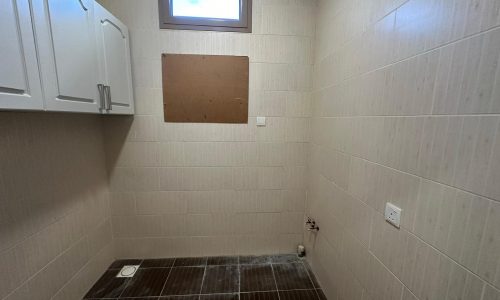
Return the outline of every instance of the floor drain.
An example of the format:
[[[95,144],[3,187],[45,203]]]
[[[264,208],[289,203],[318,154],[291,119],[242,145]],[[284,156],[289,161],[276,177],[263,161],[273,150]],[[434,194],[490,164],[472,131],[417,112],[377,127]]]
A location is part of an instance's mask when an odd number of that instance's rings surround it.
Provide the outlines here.
[[[136,272],[139,268],[139,265],[125,265],[127,266],[123,266],[119,273],[118,273],[116,277],[125,278],[129,278],[134,276]]]

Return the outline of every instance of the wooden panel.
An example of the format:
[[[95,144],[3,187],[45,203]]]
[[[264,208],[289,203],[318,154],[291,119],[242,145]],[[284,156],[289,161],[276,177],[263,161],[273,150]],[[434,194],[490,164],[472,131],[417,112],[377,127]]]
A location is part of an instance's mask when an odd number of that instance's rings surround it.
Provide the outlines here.
[[[249,57],[233,56],[193,55],[163,54],[162,59],[164,112],[165,122],[223,123],[248,123],[248,117]]]

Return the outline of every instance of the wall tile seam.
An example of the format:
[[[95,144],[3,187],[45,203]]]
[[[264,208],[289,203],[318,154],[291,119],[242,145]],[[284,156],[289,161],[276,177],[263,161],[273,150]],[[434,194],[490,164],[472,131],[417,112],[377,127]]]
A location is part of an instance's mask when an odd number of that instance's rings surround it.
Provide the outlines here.
[[[258,91],[269,92],[290,92],[305,93],[309,93],[312,91],[311,90],[306,88],[288,89],[267,89],[263,88],[258,90]],[[156,90],[163,89],[160,87],[156,87],[141,85],[137,85],[137,84],[133,86],[136,88],[152,89]],[[159,117],[163,116],[161,114],[159,115],[147,115],[156,117],[161,116]],[[311,71],[314,65],[306,65],[311,67]]]
[[[128,239],[132,240],[141,239],[168,239],[191,238],[242,238],[252,236],[266,237],[270,237],[288,235],[296,235],[302,233],[302,228],[300,231],[286,232],[274,232],[267,234],[259,234],[255,232],[251,232],[234,234],[224,234],[202,235],[195,235],[197,234],[189,235],[152,235],[130,236],[117,236],[116,239]]]
[[[338,49],[342,49],[343,48],[354,40],[358,38],[361,38],[364,34],[370,30],[377,24],[382,21],[387,17],[392,14],[398,11],[401,7],[405,5],[409,2],[414,0],[405,0],[404,2],[386,13],[379,17],[375,18],[375,20],[371,22],[367,22],[367,24],[363,26],[363,29],[357,34],[344,41],[341,45],[339,45]],[[329,56],[334,54],[332,53],[317,58],[321,61],[328,57]],[[342,12],[343,11],[339,11],[334,17],[338,17],[338,13]],[[393,26],[395,25],[396,20],[395,18]],[[348,10],[344,6],[343,10]],[[316,13],[317,17],[318,13]],[[317,22],[314,23],[317,24]]]
[[[75,213],[76,207],[75,209],[65,213],[63,215],[57,216],[54,220],[49,223],[48,223],[43,227],[20,240],[15,243],[7,248],[4,249],[0,251],[0,256],[5,254],[6,252],[10,251],[28,241],[29,240],[34,238],[39,235],[46,229],[51,226],[52,226],[61,221],[65,218]],[[106,217],[109,219],[110,215]],[[96,226],[96,227],[92,229],[96,229],[98,226]]]
[[[498,128],[495,132],[494,136],[492,140],[492,147],[491,152],[488,159],[488,165],[486,169],[486,173],[485,173],[487,176],[492,173],[490,173],[493,164],[492,162],[494,157],[495,151],[495,146],[500,139],[500,121],[497,121],[497,128]],[[487,182],[486,180],[483,184],[482,189],[483,193],[487,188]],[[478,145],[477,142],[474,148],[474,153],[476,152],[476,148]],[[465,123],[461,126],[465,126]],[[452,179],[455,180],[455,178]]]
[[[183,239],[204,238],[234,238],[257,237],[272,237],[292,235],[301,235],[302,231],[300,232],[291,232],[279,233],[261,234],[253,233],[253,232],[241,234],[231,235],[226,234],[224,235],[192,235],[188,236],[184,235],[178,236],[142,236],[138,237],[130,236],[121,236],[114,239],[114,241],[120,240],[124,241],[129,240],[129,241],[136,240],[140,241],[141,240],[179,240]],[[267,254],[273,254],[272,252]]]
[[[348,153],[339,149],[333,149],[325,145],[326,146],[312,142],[311,143],[319,147],[327,148],[331,151],[335,151],[350,157],[362,160],[393,171],[407,175],[417,177],[421,180],[425,180],[437,183],[446,187],[454,189],[476,196],[483,198],[490,201],[496,202],[500,202],[500,199],[495,199],[473,192],[448,184],[432,179],[427,178],[419,175],[396,169],[392,167],[384,165],[380,163],[372,161],[368,159],[354,155],[355,154]]]
[[[244,168],[248,169],[259,168],[281,168],[285,171],[288,169],[298,168],[302,168],[306,167],[306,164],[252,164],[250,165],[246,164],[242,164],[226,165],[228,164],[220,165],[204,165],[200,166],[199,164],[181,164],[163,165],[159,164],[158,169],[168,169],[177,168],[181,169],[204,168],[235,168],[239,169]],[[148,165],[132,164],[123,165],[123,164],[121,165],[117,165],[116,168],[155,168]],[[186,191],[184,190],[167,190],[170,191]],[[118,191],[112,190],[113,194]],[[280,190],[275,188],[273,190]]]
[[[70,278],[68,280],[57,292],[55,292],[51,299],[65,288],[76,278],[80,275],[80,273],[84,271],[90,264],[95,257],[97,257],[105,251],[106,251],[106,247],[114,245],[113,244],[113,239],[110,239],[107,244],[100,249],[94,256],[90,257],[89,258],[87,262]],[[97,277],[94,281],[94,283],[97,279]]]
[[[298,115],[294,116],[290,116],[283,114],[284,115],[272,114],[265,114],[266,117],[271,118],[297,119],[308,119],[312,117],[310,116]],[[181,123],[167,122],[161,121],[161,124],[167,124],[167,126],[178,125],[184,124],[187,125],[191,125],[195,124],[202,125],[206,124],[213,125],[220,125],[224,123]],[[163,118],[163,111],[160,112],[147,114],[143,113],[136,113],[135,116],[142,117],[152,117]],[[256,113],[252,113],[248,115],[248,119],[254,119],[263,114]],[[224,124],[229,126],[234,125],[236,126],[241,125],[246,125],[251,126],[247,123],[226,123]],[[294,91],[271,91],[259,90],[257,91],[270,92],[296,92]],[[302,103],[306,103],[310,101],[299,101]],[[284,101],[286,107],[286,104],[289,100],[288,99]],[[299,92],[302,93],[308,93],[311,91]]]
[[[416,299],[420,299],[414,293],[411,288],[401,281],[401,279],[390,270],[378,257],[370,248],[366,248],[364,244],[349,230],[345,227],[341,225],[341,229],[346,231],[349,236],[354,239],[366,250],[368,254],[373,256],[384,268],[387,272],[393,276],[402,287],[402,293],[401,297],[403,297],[405,287]],[[405,230],[407,233],[434,250],[438,252],[438,254],[442,255],[460,267],[466,272],[476,277],[481,281],[483,286],[482,288],[483,294],[487,284],[496,290],[498,290],[496,287],[475,273],[466,268],[426,242],[411,232],[407,230]],[[344,262],[340,261],[341,265],[342,263],[350,273],[363,288],[365,290],[370,294],[367,287],[363,286],[359,278],[349,268]],[[329,239],[324,236],[322,237],[333,250],[334,248]],[[340,243],[344,242],[343,237]],[[447,292],[448,295],[448,289]]]
[[[457,261],[424,240],[416,234],[411,229],[401,226],[400,230],[404,230],[408,234],[412,236],[431,248],[468,272],[474,275],[479,278],[484,282],[496,287],[494,284],[485,279]],[[339,186],[334,182],[330,180],[320,173],[323,178],[331,183],[336,186],[336,188],[340,189],[361,203],[373,211],[371,212],[380,215],[378,216],[383,218],[384,216],[383,214],[367,204],[363,201],[354,196],[348,191]],[[365,243],[360,241],[349,229],[345,230],[354,238],[355,238],[358,243],[364,247]],[[372,219],[370,222],[370,234],[373,230],[373,221],[374,217],[372,215]],[[366,248],[366,249],[376,257],[375,253],[372,253],[370,248]],[[492,203],[493,200],[490,200],[489,207],[491,207]],[[392,275],[399,279],[396,275],[391,272]],[[388,268],[384,263],[383,265],[388,269]],[[371,234],[369,240],[371,242]]]
[[[500,117],[500,113],[471,113],[467,114],[419,114],[409,115],[411,114],[405,115],[361,115],[339,116],[312,116],[311,119],[347,119],[368,118],[423,118],[436,117],[434,118],[441,117],[445,118],[454,117],[464,117],[462,118],[471,117]]]
[[[307,39],[314,38],[314,33],[313,35],[299,34],[293,34],[271,33],[254,32],[250,33],[227,32],[209,31],[192,31],[185,34],[188,35],[212,35],[218,38],[222,38],[235,35],[239,35],[234,39],[241,38],[246,39],[250,39],[254,37],[264,36],[275,37],[275,36],[282,37],[298,38],[302,38]],[[129,27],[130,32],[139,31],[153,32],[159,35],[164,35],[170,33],[174,35],[181,35],[178,29],[167,29],[147,28],[134,28]]]
[[[315,0],[313,17],[315,18],[313,31],[314,31],[310,41],[311,42],[311,46],[309,50],[307,51],[310,51],[310,58],[312,61],[312,66],[313,66],[310,78],[311,82],[311,87],[313,84],[313,78],[312,74],[314,74],[314,68],[316,56],[316,47],[317,37],[318,21],[317,23],[319,12],[319,0]]]
[[[177,215],[186,216],[208,216],[219,215],[223,216],[246,215],[250,215],[261,214],[265,215],[282,214],[295,214],[302,213],[302,211],[292,211],[283,210],[279,211],[275,211],[253,212],[224,212],[202,213],[176,213],[154,214],[147,214],[125,215],[116,215],[111,218],[119,218],[142,217],[161,217],[174,216],[172,215],[179,216]]]
[[[481,300],[482,298],[483,300],[486,295],[486,291],[487,287],[489,287],[493,289],[495,291],[500,295],[500,289],[486,282],[486,283],[482,292],[482,296]]]
[[[348,81],[352,80],[359,77],[365,76],[378,71],[381,71],[389,67],[395,66],[395,65],[409,61],[409,60],[417,58],[423,55],[429,54],[435,51],[441,50],[442,48],[456,44],[479,36],[484,35],[496,30],[500,30],[500,25],[496,25],[490,28],[467,36],[460,39],[451,41],[432,48],[426,50],[414,55],[398,60],[392,62],[386,65],[364,72],[356,74],[341,80],[339,82],[335,83],[322,87],[317,87],[313,88],[313,92],[341,85]],[[321,62],[321,61],[313,63],[315,65]],[[332,56],[336,53],[332,53],[330,55]]]
[[[188,140],[184,141],[180,140],[170,141],[143,141],[129,140],[131,141],[125,141],[124,145],[125,144],[140,144],[138,145],[147,144],[156,144],[158,145],[165,144],[220,144],[264,144],[268,145],[275,144],[307,144],[310,142],[304,142],[282,141],[242,141],[220,140],[216,140],[212,141],[202,140],[198,141],[192,140]],[[206,125],[205,123],[200,126]],[[308,117],[303,119],[309,119]],[[186,125],[189,126],[191,125]]]
[[[156,169],[160,170],[169,169],[222,169],[255,169],[272,168],[277,169],[277,168],[285,170],[299,167],[303,167],[306,165],[300,166],[289,166],[285,165],[271,166],[257,166],[253,165],[243,166],[222,166],[218,165],[214,166],[184,166],[151,166],[133,167],[125,166],[115,167],[115,169]],[[111,192],[117,192],[112,190]],[[183,191],[182,189],[178,191]]]
[[[275,37],[273,36],[282,37],[287,37],[310,38],[314,38],[315,34],[310,35],[306,34],[294,34],[276,33],[268,32],[270,33],[262,32],[243,33],[233,32],[216,32],[200,31],[196,31],[196,34],[205,35],[212,35],[212,34],[218,38],[221,38],[226,36],[235,34],[238,35],[249,35],[243,38],[251,38],[255,36],[266,36]],[[138,28],[128,27],[132,31],[143,31],[158,32],[158,28]],[[161,29],[159,32],[160,35],[164,32],[168,32],[172,33],[177,34],[179,30],[173,29]],[[191,35],[195,33],[190,32]]]
[[[187,54],[200,55],[213,56],[226,55],[241,56],[245,56],[249,57],[249,64],[268,64],[272,65],[279,64],[309,66],[313,65],[314,63],[311,58],[302,59],[298,60],[283,61],[279,61],[279,59],[269,59],[255,58],[255,56],[263,56],[259,55],[250,53],[233,53],[237,51],[220,51],[216,53],[208,53],[204,51],[198,51],[190,50],[192,51],[185,50],[187,51],[176,51],[175,54]],[[156,55],[154,56],[139,56],[137,55],[132,57],[135,60],[140,60],[157,61],[159,60]],[[158,51],[158,57],[163,53],[174,53],[173,51],[165,50]],[[298,56],[298,54],[287,54],[287,56]]]
[[[152,192],[205,192],[226,191],[302,191],[305,189],[299,188],[279,188],[281,189],[273,188],[267,188],[263,189],[261,188],[257,188],[251,189],[253,188],[239,189],[236,188],[231,190],[225,189],[201,189],[179,190],[149,190]],[[129,190],[119,190],[117,191],[113,191],[113,193],[130,192],[145,192],[142,190],[137,190],[133,191]],[[125,216],[129,216],[131,215],[127,215]]]
[[[85,244],[87,253],[87,256],[89,254],[88,243],[87,235],[85,235],[79,239],[75,242],[73,243],[66,249],[60,253],[54,258],[49,262],[37,271],[36,272],[32,274],[13,290],[2,299],[7,299],[17,291],[22,288],[34,278],[42,272],[47,268],[53,263],[65,254],[72,248],[84,240],[85,240]],[[90,257],[87,258],[90,259]]]
[[[345,234],[349,234],[351,239],[352,238],[357,242],[365,249],[367,254],[372,256],[383,266],[385,270],[395,278],[401,284],[402,288],[401,295],[404,292],[403,287],[405,287],[410,290],[389,268],[382,262],[380,260],[370,249],[371,248],[366,248],[364,243],[359,240],[353,233],[344,226],[340,225],[342,230],[347,231],[342,236],[339,247],[341,248],[340,251],[341,252],[343,251],[344,238]],[[351,270],[350,266],[345,263],[344,261],[340,260],[339,262],[351,275],[359,284],[359,285],[363,287],[363,291],[366,291],[369,295],[368,288],[361,283],[361,279],[357,277],[355,273]],[[336,252],[340,259],[341,254],[333,247],[331,242],[321,231],[317,233],[323,235],[323,238],[331,249]]]
[[[314,65],[315,63],[314,62],[310,63],[296,62],[263,62],[249,61],[249,64],[250,68],[254,65],[273,65],[273,66],[277,65],[284,66],[305,66],[309,67]],[[145,61],[160,63],[161,63],[161,57],[159,58],[137,58],[138,60]],[[161,89],[161,87],[151,86],[153,87],[148,87],[151,89]],[[234,55],[237,56],[247,56],[251,59],[252,58],[248,55]],[[211,54],[199,54],[202,55],[213,55]],[[137,87],[137,84],[133,85]],[[225,55],[229,55],[231,54],[227,54]],[[159,71],[156,69],[155,67],[156,71]],[[221,55],[223,54],[218,54]]]
[[[106,141],[106,126],[105,124],[106,120],[106,116],[98,116],[99,128],[100,134],[100,138],[102,151],[102,155],[103,161],[105,167],[105,171],[106,179],[105,177],[106,184],[108,191],[108,196],[109,194],[109,190],[110,184],[111,173],[108,155],[107,156]],[[110,202],[109,200],[109,196],[108,197],[108,202]]]
[[[152,214],[146,214],[124,215],[114,215],[113,218],[124,218],[145,217],[143,218],[152,217],[150,218],[157,217],[180,216],[202,215],[203,216],[228,216],[245,215],[249,214],[253,215],[262,214],[286,214],[290,213],[293,214],[304,213],[301,211],[296,211],[280,210],[282,211],[277,211],[255,212],[237,212],[233,213],[229,212],[225,212],[203,213],[180,213]]]

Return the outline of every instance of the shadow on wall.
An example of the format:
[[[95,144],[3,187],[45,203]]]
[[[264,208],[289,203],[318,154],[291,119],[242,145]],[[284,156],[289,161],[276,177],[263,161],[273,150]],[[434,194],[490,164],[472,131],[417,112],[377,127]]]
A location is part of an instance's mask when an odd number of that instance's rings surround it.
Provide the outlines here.
[[[106,163],[108,174],[108,178],[110,182],[118,160],[123,151],[125,142],[129,140],[133,141],[137,135],[134,130],[133,126],[134,122],[140,122],[133,116],[108,116],[103,119],[104,137],[104,143],[106,159]]]
[[[43,276],[52,281],[45,292],[51,296],[62,286],[108,243],[107,239],[111,237],[109,222],[109,196],[105,165],[102,130],[99,116],[71,114],[0,112],[0,262],[7,263],[6,269],[11,275],[7,281],[0,281],[0,299],[24,283],[29,277],[43,269]],[[57,268],[45,268],[53,263],[58,266],[61,253],[78,252],[78,257],[70,257],[79,262],[67,267],[68,278],[54,281],[55,274],[48,274]],[[16,266],[9,267],[13,256],[15,256]],[[29,289],[30,281],[23,286]],[[83,249],[71,252],[67,249]],[[43,279],[35,277],[34,282]]]

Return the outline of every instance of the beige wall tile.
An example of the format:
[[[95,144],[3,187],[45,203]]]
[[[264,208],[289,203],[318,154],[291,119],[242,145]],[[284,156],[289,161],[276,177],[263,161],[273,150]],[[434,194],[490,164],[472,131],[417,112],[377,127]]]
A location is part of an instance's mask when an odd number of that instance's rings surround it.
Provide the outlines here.
[[[110,182],[110,187],[112,192],[133,191],[157,191],[160,187],[160,180],[159,174],[161,174],[163,169],[153,168],[125,167],[118,167],[113,170],[111,175]]]
[[[300,239],[302,220],[291,226],[304,213],[305,187],[311,108],[311,79],[314,50],[316,1],[303,0],[285,1],[281,0],[253,1],[253,33],[245,34],[224,32],[159,30],[157,24],[157,2],[150,0],[138,4],[133,1],[102,0],[103,5],[118,16],[129,28],[131,37],[132,66],[137,114],[134,118],[104,120],[107,138],[105,139],[113,198],[112,205],[116,222],[123,216],[132,216],[126,226],[144,227],[141,223],[144,217],[159,219],[163,228],[157,237],[151,238],[149,230],[144,230],[144,236],[120,237],[117,244],[130,246],[131,250],[121,250],[117,255],[167,256],[192,254],[255,253],[293,252]],[[161,95],[161,65],[160,58],[162,53],[250,56],[250,69],[249,124],[200,124],[164,122]],[[255,227],[250,221],[244,225],[239,224],[235,214],[247,213],[278,230],[272,233],[262,226]],[[256,116],[267,116],[267,126],[256,127]],[[279,232],[280,220],[293,228],[292,232]],[[274,224],[270,218],[271,213],[284,216]],[[180,246],[162,250],[158,246],[170,245],[179,241]],[[228,238],[225,228],[240,228]],[[207,253],[201,253],[188,247],[206,249]],[[146,242],[144,246],[133,245],[134,241]],[[224,216],[225,224],[217,223],[220,216]],[[187,231],[177,224],[185,224],[192,232]]]
[[[114,193],[110,193],[110,200],[111,214],[115,216],[116,215],[132,215],[136,214],[136,197],[134,192],[120,192]]]
[[[187,213],[188,209],[188,204],[187,193],[174,191],[172,192],[166,191],[168,192],[137,192],[135,197],[136,201],[136,215],[171,214],[182,214]]]
[[[488,173],[486,181],[485,191],[484,194],[489,197],[496,200],[500,199],[500,187],[497,183],[500,176],[500,124],[497,130],[495,140],[496,140],[495,145],[492,151],[491,158],[488,167]]]
[[[479,259],[477,263],[477,268],[478,274],[496,287],[500,286],[500,245],[500,240],[498,228],[500,221],[499,215],[500,215],[500,202],[492,202],[489,207],[486,219],[486,227],[482,238],[480,251],[479,254]]]
[[[483,297],[480,299],[485,300],[496,300],[500,299],[500,291],[489,285],[486,285],[484,290]]]
[[[5,270],[0,277],[0,299],[51,299],[63,287],[77,299],[82,297],[88,287],[84,281],[69,285],[73,276],[98,256],[102,249],[111,245],[112,236],[109,224],[110,212],[110,203],[100,120],[94,116],[3,112],[0,118],[0,127],[3,133],[1,139],[0,182],[0,262]],[[110,261],[96,261],[95,266],[105,268]]]
[[[305,232],[304,243],[312,250],[310,259],[329,299],[357,299],[362,291],[362,299],[468,299],[495,298],[498,288],[497,239],[491,228],[498,227],[496,209],[500,193],[498,188],[500,149],[498,137],[500,119],[498,115],[499,39],[499,4],[493,0],[475,1],[417,0],[404,1],[319,0],[318,4],[312,91],[310,150],[308,165],[306,213],[318,221],[321,231],[314,235]],[[400,230],[385,222],[383,215],[386,202],[391,202],[403,208]],[[334,255],[341,249],[343,256]]]

